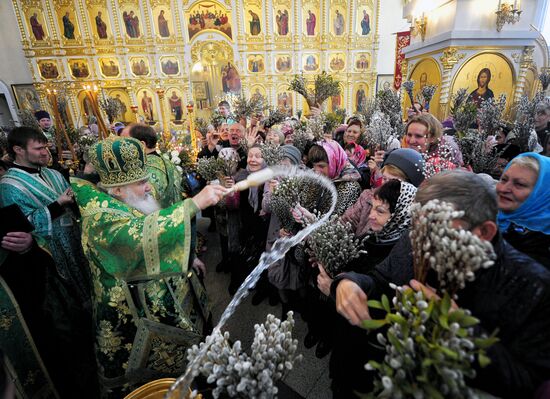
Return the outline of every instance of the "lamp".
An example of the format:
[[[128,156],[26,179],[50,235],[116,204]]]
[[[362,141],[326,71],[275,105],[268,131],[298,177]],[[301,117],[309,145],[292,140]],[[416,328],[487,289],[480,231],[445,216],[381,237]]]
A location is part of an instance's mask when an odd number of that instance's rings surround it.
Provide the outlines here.
[[[411,28],[411,34],[415,37],[419,35],[421,36],[422,41],[424,41],[426,36],[427,24],[428,20],[424,13],[423,12],[421,17],[416,17],[413,22],[413,26]]]
[[[498,33],[501,31],[505,23],[514,24],[519,21],[522,11],[518,8],[520,8],[517,0],[515,0],[513,6],[511,2],[502,2],[502,0],[499,0],[498,8],[496,12],[497,18],[496,25]]]

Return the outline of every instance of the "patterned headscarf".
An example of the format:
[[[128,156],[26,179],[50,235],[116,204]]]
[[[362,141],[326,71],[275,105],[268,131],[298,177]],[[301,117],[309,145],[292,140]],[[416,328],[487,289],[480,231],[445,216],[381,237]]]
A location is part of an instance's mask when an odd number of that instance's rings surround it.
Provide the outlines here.
[[[348,159],[347,155],[341,146],[336,141],[332,140],[323,140],[317,144],[321,145],[327,154],[329,167],[329,179],[335,179],[339,177],[346,166]]]
[[[412,184],[405,182],[401,182],[400,195],[396,204],[394,213],[393,213],[380,232],[375,232],[374,235],[379,242],[389,242],[398,239],[405,230],[410,228],[411,221],[410,208],[416,196],[417,188]]]
[[[354,148],[351,156],[349,159],[358,167],[364,164],[365,161],[367,156],[367,151],[362,147],[356,143],[351,143],[349,144],[353,144]]]

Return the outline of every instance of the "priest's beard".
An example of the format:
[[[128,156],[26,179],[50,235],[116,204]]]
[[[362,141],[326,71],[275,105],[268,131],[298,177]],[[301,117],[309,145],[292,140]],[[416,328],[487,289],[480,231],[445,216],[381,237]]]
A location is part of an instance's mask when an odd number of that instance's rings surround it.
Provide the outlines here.
[[[148,215],[158,210],[160,210],[160,206],[156,200],[150,192],[146,193],[143,197],[140,197],[131,191],[129,187],[122,187],[122,191],[124,191],[124,195],[117,198],[131,207],[139,211],[145,215]]]

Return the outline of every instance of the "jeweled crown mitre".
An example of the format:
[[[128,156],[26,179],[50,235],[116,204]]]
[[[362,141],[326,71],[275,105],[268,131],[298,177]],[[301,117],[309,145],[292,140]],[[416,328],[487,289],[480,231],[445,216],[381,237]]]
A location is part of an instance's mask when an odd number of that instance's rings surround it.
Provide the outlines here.
[[[128,137],[123,137],[111,136],[95,144],[90,151],[90,159],[92,163],[99,175],[101,183],[104,187],[112,187],[125,185],[140,181],[148,178],[143,145],[139,140]]]

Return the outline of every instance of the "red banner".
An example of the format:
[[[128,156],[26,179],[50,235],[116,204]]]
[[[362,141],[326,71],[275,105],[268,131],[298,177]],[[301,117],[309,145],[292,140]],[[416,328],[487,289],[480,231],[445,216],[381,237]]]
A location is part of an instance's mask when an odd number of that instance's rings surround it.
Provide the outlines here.
[[[399,32],[396,35],[396,54],[395,61],[394,82],[394,86],[395,90],[399,90],[403,80],[402,74],[401,72],[402,64],[406,56],[403,53],[403,49],[409,45],[411,40],[410,29],[409,31]]]

